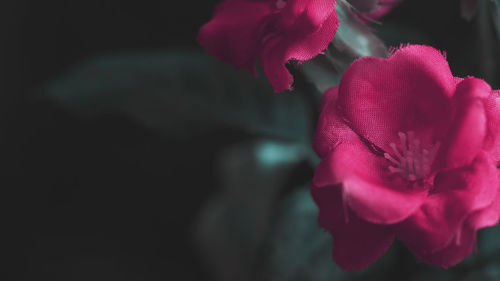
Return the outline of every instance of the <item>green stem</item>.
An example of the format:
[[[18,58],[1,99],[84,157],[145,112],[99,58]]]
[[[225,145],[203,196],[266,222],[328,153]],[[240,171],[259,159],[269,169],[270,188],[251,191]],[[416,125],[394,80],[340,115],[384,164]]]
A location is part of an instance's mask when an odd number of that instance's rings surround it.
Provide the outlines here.
[[[478,43],[479,43],[480,59],[480,68],[481,74],[486,81],[491,82],[494,77],[494,67],[495,65],[493,49],[493,39],[494,32],[492,28],[491,20],[490,1],[488,0],[478,0],[477,26],[477,30],[479,38]]]

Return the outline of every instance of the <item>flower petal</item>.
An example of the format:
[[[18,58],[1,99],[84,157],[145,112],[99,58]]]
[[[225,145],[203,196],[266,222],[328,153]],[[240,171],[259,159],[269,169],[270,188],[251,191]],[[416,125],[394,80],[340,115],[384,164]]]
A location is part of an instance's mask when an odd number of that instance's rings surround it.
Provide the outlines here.
[[[322,101],[322,110],[319,118],[313,143],[314,151],[322,158],[326,157],[329,151],[336,146],[343,142],[349,142],[350,140],[357,141],[359,138],[345,123],[337,114],[337,107],[338,87],[328,89],[324,94]]]
[[[491,92],[491,88],[487,83],[480,79],[470,77],[465,79],[457,85],[457,89],[453,99],[457,109],[454,120],[443,141],[441,144],[441,148],[435,161],[435,166],[441,169],[452,169],[468,165],[473,161],[479,152],[483,149],[483,145],[487,132],[487,119],[483,101]]]
[[[284,18],[294,19],[298,19],[299,23],[298,27],[299,26],[304,29],[307,27],[313,28],[312,32],[313,31],[317,30],[319,26],[321,26],[326,19],[330,17],[335,10],[336,0],[289,0],[286,7],[282,11]]]
[[[410,184],[397,175],[389,174],[388,169],[389,163],[385,158],[376,155],[359,139],[357,142],[342,143],[330,152],[330,156],[324,159],[317,167],[313,181],[314,185],[321,187],[341,183],[347,205],[362,219],[372,223],[383,224],[391,224],[399,222],[413,214],[425,201],[427,194],[426,189],[418,188],[412,188]]]
[[[392,243],[394,236],[387,227],[368,223],[360,219],[353,213],[346,214],[348,210],[343,208],[341,189],[337,186],[322,187],[320,188],[312,186],[311,191],[312,195],[320,210],[319,219],[320,226],[327,229],[332,235],[334,244],[333,249],[333,258],[340,267],[345,270],[359,270],[373,263],[385,253]]]
[[[343,186],[346,194],[345,196],[349,206],[362,218],[370,222],[380,224],[393,224],[404,220],[413,214],[425,200],[426,192],[422,190],[406,190],[403,185],[399,188],[393,188],[371,182],[358,178],[354,178],[344,181]]]
[[[418,258],[425,262],[438,266],[445,267],[456,265],[472,253],[476,244],[476,231],[468,227],[464,227],[460,229],[460,233],[458,233],[451,238],[451,242],[444,248],[436,252],[432,253],[425,254],[421,254],[421,252],[415,251],[414,252]]]
[[[315,31],[310,33],[305,34],[305,36],[301,38],[293,38],[297,36],[291,33],[297,33],[297,29],[292,28],[289,35],[293,41],[288,46],[285,53],[287,61],[292,59],[300,61],[310,60],[326,49],[333,39],[337,30],[339,21],[338,20],[335,8],[333,6],[330,14],[322,23],[317,26]],[[298,28],[302,25],[300,18],[294,25]],[[312,19],[308,18],[307,21],[314,20],[319,20],[317,19]]]
[[[492,203],[485,208],[475,212],[466,219],[461,229],[459,229],[451,240],[451,243],[443,249],[435,253],[420,256],[421,259],[432,264],[445,267],[452,266],[458,263],[468,256],[474,249],[476,242],[476,233],[479,229],[496,225],[498,223],[500,215],[500,192],[497,191]],[[500,173],[497,169],[497,178],[500,178]],[[500,184],[500,179],[498,181]]]
[[[436,265],[446,267],[455,265],[467,257],[474,250],[476,243],[476,234],[479,229],[496,225],[498,223],[500,214],[500,192],[497,192],[492,204],[485,208],[477,211],[467,218],[462,227],[456,232],[448,246],[434,253],[421,255],[417,254],[423,261]]]
[[[467,222],[472,228],[477,229],[488,227],[496,225],[499,221],[500,215],[500,172],[497,168],[496,172],[498,181],[496,195],[493,200],[491,205],[483,209],[479,210],[474,213],[468,218]]]
[[[500,124],[500,91],[496,90],[491,93],[485,100],[485,109],[487,117],[487,133],[484,145],[484,149],[489,153],[496,163],[500,163],[500,126],[497,125]]]
[[[332,41],[337,29],[338,21],[334,6],[336,2],[328,0],[311,0],[312,3],[320,2],[320,4],[308,6],[306,10],[285,33],[270,39],[266,44],[261,53],[261,59],[264,70],[275,91],[280,92],[290,89],[293,82],[293,78],[284,65],[291,60],[305,61],[313,58],[327,48],[328,44]],[[321,22],[316,15],[321,15],[326,11],[330,11],[329,16]],[[322,7],[326,9],[322,11],[316,10]]]
[[[441,250],[449,245],[461,226],[469,215],[491,205],[496,196],[499,184],[497,167],[484,154],[480,154],[471,166],[444,172],[436,176],[434,189],[420,209],[409,218],[395,227],[396,235],[414,252],[426,256]]]
[[[348,219],[344,216],[348,214],[344,212],[346,206],[342,203],[342,191],[340,185],[334,185],[319,187],[313,184],[310,189],[313,198],[315,202],[319,209],[319,213],[318,220],[319,226],[326,229],[330,229],[341,226],[336,225],[343,222],[345,223]]]
[[[211,20],[201,28],[197,38],[198,42],[211,54],[222,61],[231,65],[239,69],[246,69],[255,75],[255,61],[258,56],[259,47],[261,39],[259,29],[265,17],[271,13],[271,6],[269,2],[232,0],[234,1],[224,1],[218,5]]]
[[[351,215],[351,220],[343,226],[340,226],[331,230],[331,233],[334,238],[333,247],[333,258],[340,267],[345,270],[359,270],[373,263],[377,260],[388,250],[394,239],[394,235],[387,229],[382,226],[373,224],[367,223]]]
[[[451,120],[452,110],[450,98],[455,90],[455,80],[443,55],[437,50],[427,46],[411,45],[397,50],[387,59],[381,58],[367,57],[359,59],[350,66],[343,76],[339,88],[339,104],[342,108],[346,118],[351,122],[350,127],[356,132],[386,151],[390,151],[389,143],[393,142],[398,143],[398,132],[414,131],[416,137],[420,139],[421,143],[431,145],[444,133]]]

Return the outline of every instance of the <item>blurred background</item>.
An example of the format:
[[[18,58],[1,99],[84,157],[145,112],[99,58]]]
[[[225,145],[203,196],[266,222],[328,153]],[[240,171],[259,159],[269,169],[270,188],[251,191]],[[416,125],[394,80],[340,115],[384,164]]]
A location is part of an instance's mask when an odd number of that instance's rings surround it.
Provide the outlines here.
[[[316,226],[317,211],[306,190],[317,160],[309,146],[318,112],[308,94],[295,92],[275,95],[265,79],[255,79],[220,63],[201,50],[195,39],[199,27],[209,20],[217,1],[126,1],[96,0],[76,1],[2,0],[0,4],[0,219],[0,280],[205,280],[209,281],[270,280],[500,280],[498,229],[485,230],[481,237],[485,243],[479,254],[449,272],[417,263],[403,246],[396,244],[381,261],[364,271],[351,273],[339,270],[330,258],[331,238]],[[493,23],[483,13],[468,22],[461,17],[460,1],[406,0],[378,24],[372,24],[375,33],[390,47],[405,43],[424,43],[445,51],[455,76],[472,75],[485,78],[492,86],[498,86],[498,41]]]

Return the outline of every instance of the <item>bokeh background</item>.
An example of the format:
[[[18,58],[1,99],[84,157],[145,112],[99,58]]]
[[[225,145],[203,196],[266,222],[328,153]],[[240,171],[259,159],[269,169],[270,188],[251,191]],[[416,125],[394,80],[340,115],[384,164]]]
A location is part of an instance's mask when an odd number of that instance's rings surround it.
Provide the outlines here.
[[[314,128],[317,111],[307,93],[273,94],[265,79],[255,80],[248,74],[235,71],[211,58],[198,47],[195,38],[199,27],[209,19],[217,1],[128,1],[94,0],[78,1],[2,0],[0,6],[0,238],[0,280],[194,280],[221,281],[258,280],[500,280],[498,228],[481,235],[480,253],[452,271],[439,270],[416,262],[404,247],[397,245],[377,264],[362,272],[349,273],[340,271],[329,258],[331,238],[316,226],[316,211],[307,194],[307,185],[313,175],[315,158],[307,148]],[[459,1],[406,0],[378,24],[372,25],[376,32],[390,47],[405,43],[425,43],[445,51],[453,71],[457,76],[472,75],[484,78],[498,87],[498,41],[493,24],[480,17],[467,21],[462,18]]]

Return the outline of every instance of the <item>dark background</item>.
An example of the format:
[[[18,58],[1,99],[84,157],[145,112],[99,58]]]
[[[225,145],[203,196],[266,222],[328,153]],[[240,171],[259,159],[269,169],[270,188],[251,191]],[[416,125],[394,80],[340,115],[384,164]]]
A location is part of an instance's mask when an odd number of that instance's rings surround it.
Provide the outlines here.
[[[227,145],[249,137],[242,132],[231,130],[218,130],[197,138],[182,141],[169,139],[124,116],[111,114],[93,119],[82,119],[48,101],[32,99],[40,86],[66,72],[82,60],[95,56],[133,50],[142,52],[197,47],[195,37],[200,26],[209,19],[216,1],[74,1],[2,0],[0,6],[0,75],[0,219],[0,280],[212,280],[210,269],[205,266],[191,242],[192,221],[205,199],[215,191],[217,184],[213,163],[218,151]],[[376,27],[389,44],[400,42],[427,43],[446,51],[455,74],[483,75],[477,62],[481,59],[477,47],[477,26],[475,22],[469,23],[460,18],[459,1],[407,0],[384,19],[384,25]]]

